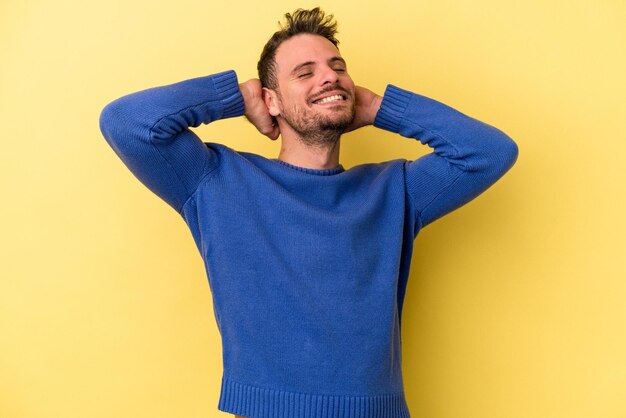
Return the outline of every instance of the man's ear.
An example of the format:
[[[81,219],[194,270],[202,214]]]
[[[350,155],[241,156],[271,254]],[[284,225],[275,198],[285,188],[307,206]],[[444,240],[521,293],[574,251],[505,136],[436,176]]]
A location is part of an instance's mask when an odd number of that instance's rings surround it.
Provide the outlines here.
[[[280,112],[278,104],[278,98],[277,93],[273,90],[266,87],[262,88],[263,99],[269,111],[270,115],[275,116],[273,117],[280,115]]]

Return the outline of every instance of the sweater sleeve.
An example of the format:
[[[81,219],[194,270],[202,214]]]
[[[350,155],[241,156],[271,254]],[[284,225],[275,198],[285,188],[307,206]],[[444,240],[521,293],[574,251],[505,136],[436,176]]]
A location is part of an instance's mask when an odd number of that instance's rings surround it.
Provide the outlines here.
[[[194,192],[204,177],[214,170],[219,164],[218,154],[188,128],[221,119],[243,115],[245,110],[235,71],[230,71],[183,81],[174,84],[152,88],[121,97],[106,105],[100,115],[100,128],[105,139],[128,168],[142,183],[180,213],[186,201]]]
[[[416,231],[472,200],[493,184],[509,170],[518,158],[518,145],[506,134],[494,127],[466,115],[438,101],[399,88],[389,84],[386,89],[380,109],[375,118],[374,126],[394,132],[408,138],[418,139],[421,143],[433,148],[433,152],[412,161],[406,161],[404,167],[405,173],[406,191],[415,207]]]

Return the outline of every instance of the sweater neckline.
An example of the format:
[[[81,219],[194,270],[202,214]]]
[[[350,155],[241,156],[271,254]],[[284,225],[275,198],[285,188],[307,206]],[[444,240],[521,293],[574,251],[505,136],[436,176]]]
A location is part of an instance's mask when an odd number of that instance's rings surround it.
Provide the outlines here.
[[[297,166],[276,158],[271,159],[271,160],[280,164],[287,167],[303,172],[310,174],[324,176],[338,174],[346,170],[344,168],[340,163],[337,167],[329,169],[315,169]]]

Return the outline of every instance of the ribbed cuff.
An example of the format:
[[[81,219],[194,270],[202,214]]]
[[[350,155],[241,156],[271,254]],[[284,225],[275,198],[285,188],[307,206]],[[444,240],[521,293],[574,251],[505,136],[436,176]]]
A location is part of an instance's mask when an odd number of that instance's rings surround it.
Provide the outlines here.
[[[244,101],[240,91],[237,77],[234,70],[230,70],[215,74],[212,78],[217,94],[219,95],[224,107],[222,118],[229,118],[244,115],[245,111]]]
[[[374,120],[374,126],[383,129],[396,133],[399,132],[401,122],[405,111],[413,94],[410,92],[389,84],[386,88],[380,108]]]
[[[402,418],[411,418],[406,404],[404,393],[370,396],[317,395],[261,388],[232,381],[223,377],[220,397],[218,407],[221,411],[253,418]]]

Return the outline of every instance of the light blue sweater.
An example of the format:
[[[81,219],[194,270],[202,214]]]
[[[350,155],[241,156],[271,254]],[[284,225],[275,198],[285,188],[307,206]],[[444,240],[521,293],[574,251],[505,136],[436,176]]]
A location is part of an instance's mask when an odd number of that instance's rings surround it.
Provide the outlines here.
[[[234,70],[125,95],[106,106],[99,121],[104,138],[135,176],[179,213],[187,223],[205,264],[217,323],[222,338],[223,358],[222,386],[218,410],[256,418],[409,418],[401,370],[401,314],[415,237],[422,228],[479,195],[508,171],[517,159],[518,147],[503,131],[467,116],[438,101],[388,85],[373,126],[417,139],[435,151],[415,160],[403,159],[322,170],[304,168],[211,142],[204,143],[188,127],[244,114],[244,104]]]

